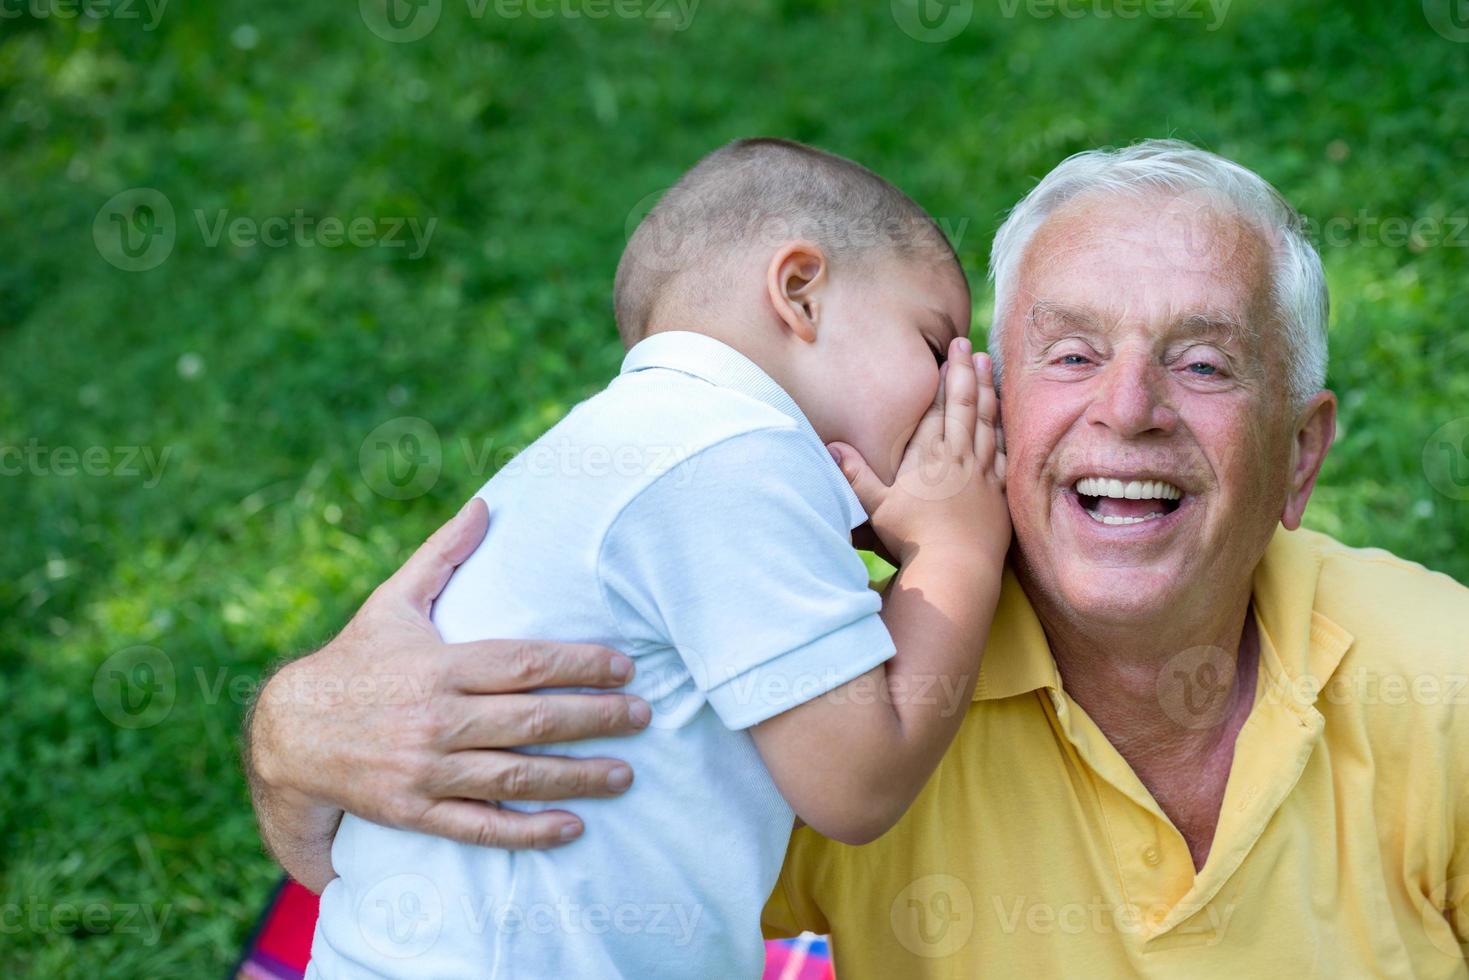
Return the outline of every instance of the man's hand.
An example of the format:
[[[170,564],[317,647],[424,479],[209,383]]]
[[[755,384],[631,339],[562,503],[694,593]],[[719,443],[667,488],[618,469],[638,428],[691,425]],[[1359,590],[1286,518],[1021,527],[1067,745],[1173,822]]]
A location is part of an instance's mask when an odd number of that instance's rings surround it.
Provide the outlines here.
[[[429,620],[430,607],[456,567],[473,552],[489,526],[485,504],[476,498],[437,532],[389,579],[377,588],[339,636],[322,649],[284,667],[264,686],[247,722],[245,762],[265,844],[291,875],[318,893],[332,878],[330,846],[343,809],[371,821],[481,845],[516,849],[553,847],[573,839],[584,830],[580,820],[565,810],[517,813],[484,801],[545,800],[618,795],[632,783],[631,768],[615,759],[584,759],[520,754],[513,747],[632,733],[647,725],[651,712],[643,699],[621,694],[527,694],[543,687],[620,687],[633,675],[633,661],[620,653],[598,646],[507,640],[445,645]]]

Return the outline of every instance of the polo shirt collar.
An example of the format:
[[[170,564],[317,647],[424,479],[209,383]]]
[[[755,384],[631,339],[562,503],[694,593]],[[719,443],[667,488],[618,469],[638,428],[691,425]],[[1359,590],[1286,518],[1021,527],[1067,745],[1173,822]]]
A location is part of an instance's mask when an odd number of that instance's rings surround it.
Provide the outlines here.
[[[793,398],[772,378],[750,359],[725,343],[707,335],[689,331],[663,331],[651,335],[634,345],[626,354],[621,366],[620,375],[656,368],[673,370],[723,388],[734,390],[772,406],[795,421],[812,438],[824,446],[824,442]],[[868,521],[868,517],[855,493],[835,462],[823,453],[834,471],[852,529]]]
[[[1295,533],[1278,526],[1252,579],[1252,605],[1262,636],[1262,675],[1275,675],[1293,690],[1316,693],[1327,683],[1353,641],[1352,635],[1314,608],[1321,560],[1310,533]],[[1061,691],[1061,681],[1043,629],[1030,602],[1009,566],[1005,568],[1000,598],[975,689],[973,701],[997,700],[1044,688]],[[1307,703],[1315,699],[1308,692]]]
[[[1317,545],[1322,538],[1308,531],[1292,532],[1278,526],[1254,575],[1252,601],[1262,636],[1262,656],[1273,655],[1274,662],[1262,662],[1262,669],[1279,675],[1272,680],[1289,683],[1289,689],[1300,692],[1301,707],[1312,704],[1339,665],[1355,637],[1314,607],[1322,560]]]
[[[972,701],[998,700],[1044,688],[1060,691],[1060,678],[1043,629],[1028,598],[1008,563],[1003,573],[999,599]]]

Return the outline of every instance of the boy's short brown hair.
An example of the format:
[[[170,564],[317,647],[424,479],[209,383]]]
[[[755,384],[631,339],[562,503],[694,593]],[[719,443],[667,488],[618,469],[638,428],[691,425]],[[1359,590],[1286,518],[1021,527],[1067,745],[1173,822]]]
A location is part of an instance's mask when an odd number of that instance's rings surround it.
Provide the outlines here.
[[[825,248],[833,262],[880,251],[911,257],[924,253],[933,261],[951,261],[963,278],[953,247],[932,217],[898,188],[855,162],[797,142],[773,137],[737,140],[705,156],[666,192],[629,239],[615,275],[614,306],[619,333],[628,348],[644,337],[661,309],[695,309],[701,299],[731,285],[724,280],[724,257],[766,240],[773,246],[794,238],[806,238]]]

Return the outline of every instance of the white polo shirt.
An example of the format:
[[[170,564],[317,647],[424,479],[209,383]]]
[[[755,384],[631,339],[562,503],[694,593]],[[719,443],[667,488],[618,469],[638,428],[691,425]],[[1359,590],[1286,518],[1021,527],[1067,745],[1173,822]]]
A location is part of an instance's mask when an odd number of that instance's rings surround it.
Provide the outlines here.
[[[892,656],[894,647],[849,534],[867,515],[795,401],[753,362],[712,337],[681,331],[656,334],[632,348],[612,385],[584,402],[501,470],[479,492],[492,513],[486,540],[453,576],[432,614],[447,642],[512,636],[595,643],[621,649],[638,664],[630,689],[653,705],[653,723],[637,736],[535,747],[527,752],[625,758],[635,771],[635,783],[621,798],[572,802],[587,827],[581,839],[549,851],[484,850],[345,816],[331,852],[338,876],[323,893],[310,976],[434,978],[759,977],[764,961],[758,918],[781,865],[794,819],[744,729],[853,679]],[[813,768],[843,761],[812,758]]]

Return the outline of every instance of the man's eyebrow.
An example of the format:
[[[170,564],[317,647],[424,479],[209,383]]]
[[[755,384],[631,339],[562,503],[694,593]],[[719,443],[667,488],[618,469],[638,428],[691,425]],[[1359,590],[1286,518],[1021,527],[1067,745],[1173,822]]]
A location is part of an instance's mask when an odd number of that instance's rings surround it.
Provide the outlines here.
[[[1029,310],[1026,317],[1028,323],[1035,324],[1043,320],[1055,320],[1064,325],[1090,329],[1097,329],[1099,325],[1097,318],[1086,310],[1045,301],[1037,301]]]
[[[1252,336],[1251,331],[1239,318],[1225,311],[1208,310],[1192,313],[1177,321],[1170,333],[1176,336],[1185,338],[1211,336],[1221,336],[1226,344],[1242,341]]]

